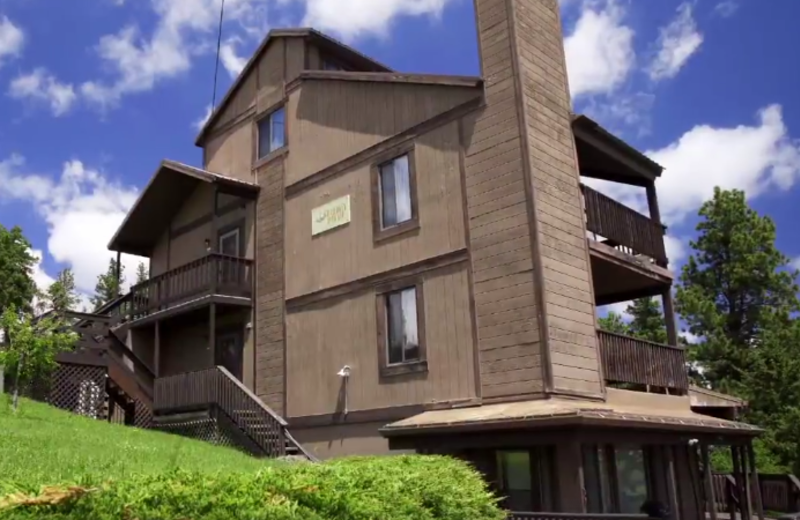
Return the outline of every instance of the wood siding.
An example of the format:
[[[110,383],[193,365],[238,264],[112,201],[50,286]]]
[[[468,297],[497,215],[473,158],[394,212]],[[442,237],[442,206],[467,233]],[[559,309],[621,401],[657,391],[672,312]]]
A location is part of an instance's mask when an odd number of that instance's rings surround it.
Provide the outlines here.
[[[153,252],[150,274],[151,278],[170,270],[181,266],[207,255],[205,240],[210,240],[213,246],[217,239],[210,216],[213,209],[213,185],[201,183],[171,222]],[[253,203],[240,199],[242,206],[218,216],[217,223],[219,229],[244,219],[244,235],[239,238],[245,242],[245,258],[253,258],[255,244]],[[220,194],[218,203],[221,208],[234,203],[237,199],[231,195]],[[207,218],[208,221],[182,233],[181,229],[188,229],[197,219]],[[133,273],[128,273],[129,279]]]
[[[284,317],[285,303],[284,280],[284,158],[279,158],[266,165],[257,172],[258,183],[261,187],[257,208],[256,299],[255,323],[256,327],[255,383],[256,393],[264,402],[279,414],[285,415],[285,344]]]
[[[579,185],[579,173],[571,122],[571,109],[557,0],[515,0],[514,9],[517,25],[516,35],[522,100],[528,142],[541,265],[553,384],[553,391],[601,396],[603,387],[595,335],[595,314],[590,263],[586,239],[586,229]]]
[[[289,95],[287,119],[288,123],[288,140],[291,152],[287,159],[287,185],[294,183],[416,125],[478,96],[480,92],[473,88],[465,88],[360,82],[307,80]]]
[[[486,85],[486,109],[465,122],[467,203],[480,351],[483,398],[549,392],[601,396],[603,388],[594,330],[594,310],[589,261],[578,181],[578,174],[569,116],[570,105],[563,54],[563,44],[556,0],[476,0],[482,67]]]
[[[428,372],[389,377],[383,380],[379,377],[377,341],[376,291],[370,288],[335,299],[322,301],[287,314],[287,372],[288,416],[293,417],[339,413],[343,411],[344,395],[342,380],[336,373],[346,364],[352,369],[347,392],[348,410],[353,411],[472,398],[476,396],[467,264],[461,263],[423,274],[424,316]]]
[[[419,137],[414,144],[420,228],[393,239],[375,243],[373,235],[371,184],[372,167],[377,158],[368,159],[350,170],[304,192],[286,202],[286,290],[288,299],[357,280],[455,251],[466,248],[462,204],[462,191],[459,161],[458,123],[454,121]],[[350,195],[351,222],[347,225],[317,236],[311,237],[311,210],[331,200]]]

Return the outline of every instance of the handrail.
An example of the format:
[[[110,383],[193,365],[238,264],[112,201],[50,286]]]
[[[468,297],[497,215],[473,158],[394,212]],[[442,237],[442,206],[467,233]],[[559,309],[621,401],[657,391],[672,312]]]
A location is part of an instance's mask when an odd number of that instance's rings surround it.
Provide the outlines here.
[[[684,346],[663,344],[649,340],[636,337],[608,331],[606,330],[601,330],[597,331],[606,335],[613,336],[623,339],[630,340],[634,340],[637,342],[660,348],[667,348],[682,351],[686,350]]]
[[[277,422],[282,426],[286,427],[288,424],[284,419],[267,406],[250,390],[239,380],[234,376],[223,366],[215,366],[222,374],[226,376],[229,381],[236,386],[258,405],[264,412],[268,414]]]
[[[616,383],[640,385],[672,389],[684,395],[688,392],[689,382],[686,367],[686,352],[684,347],[659,343],[598,329],[597,335],[603,369],[606,381]]]

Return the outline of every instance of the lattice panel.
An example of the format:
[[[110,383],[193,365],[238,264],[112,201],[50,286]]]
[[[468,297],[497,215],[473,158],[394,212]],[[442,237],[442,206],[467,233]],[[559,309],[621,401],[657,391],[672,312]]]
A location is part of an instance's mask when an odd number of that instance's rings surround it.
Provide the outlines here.
[[[60,364],[53,376],[51,384],[50,401],[56,407],[95,419],[103,419],[107,416],[106,368],[102,367],[67,364]]]
[[[236,448],[240,447],[229,437],[224,433],[215,420],[210,418],[192,419],[184,421],[157,425],[153,428],[164,432],[204,441],[216,445]]]
[[[134,422],[133,426],[144,429],[151,428],[153,418],[152,414],[152,410],[144,404],[137,400],[135,402],[135,415]]]

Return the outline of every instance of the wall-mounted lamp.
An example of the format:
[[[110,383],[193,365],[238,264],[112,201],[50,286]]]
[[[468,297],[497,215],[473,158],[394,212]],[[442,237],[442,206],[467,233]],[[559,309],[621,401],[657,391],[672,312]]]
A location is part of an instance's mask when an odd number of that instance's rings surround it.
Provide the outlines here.
[[[351,367],[348,365],[344,365],[336,374],[343,380],[342,384],[344,385],[343,392],[344,390],[344,404],[343,415],[346,417],[348,413],[348,386],[349,378],[351,374]]]
[[[205,239],[205,243],[206,251],[209,252],[210,252],[211,248],[210,241],[209,239]]]

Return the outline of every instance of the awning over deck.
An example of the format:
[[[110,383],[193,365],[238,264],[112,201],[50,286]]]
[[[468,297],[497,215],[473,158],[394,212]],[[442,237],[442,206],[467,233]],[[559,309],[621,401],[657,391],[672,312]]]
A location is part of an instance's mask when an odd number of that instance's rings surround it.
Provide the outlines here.
[[[151,252],[174,216],[181,208],[183,204],[192,194],[196,187],[202,183],[214,184],[220,187],[221,191],[245,198],[255,199],[259,191],[258,185],[177,162],[164,160],[136,201],[107,247],[112,251],[141,256],[148,256]]]
[[[619,427],[719,434],[758,435],[762,430],[749,424],[716,418],[692,412],[687,398],[660,396],[679,401],[686,406],[654,406],[629,402],[597,402],[556,398],[486,405],[467,408],[428,411],[387,425],[380,430],[385,437],[478,431],[505,430],[519,428],[582,426]]]

